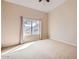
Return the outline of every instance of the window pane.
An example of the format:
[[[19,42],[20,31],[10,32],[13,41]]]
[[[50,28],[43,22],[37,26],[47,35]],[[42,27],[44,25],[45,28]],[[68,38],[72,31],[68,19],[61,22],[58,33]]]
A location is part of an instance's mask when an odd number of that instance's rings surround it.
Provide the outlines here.
[[[31,22],[32,21],[25,19],[23,23],[24,23],[23,28],[23,36],[27,36],[31,35]]]
[[[34,20],[32,22],[32,35],[36,35],[39,34],[40,31],[39,26],[40,25],[39,22],[40,21]]]

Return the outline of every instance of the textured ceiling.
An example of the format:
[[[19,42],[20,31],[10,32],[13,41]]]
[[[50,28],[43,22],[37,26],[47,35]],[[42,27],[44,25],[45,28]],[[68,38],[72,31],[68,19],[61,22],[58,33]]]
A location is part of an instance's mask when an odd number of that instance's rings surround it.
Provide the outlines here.
[[[53,9],[65,2],[67,0],[50,0],[50,2],[46,2],[46,0],[42,0],[40,3],[39,0],[4,0],[15,4],[16,4],[20,5],[34,9],[45,12],[49,12]]]

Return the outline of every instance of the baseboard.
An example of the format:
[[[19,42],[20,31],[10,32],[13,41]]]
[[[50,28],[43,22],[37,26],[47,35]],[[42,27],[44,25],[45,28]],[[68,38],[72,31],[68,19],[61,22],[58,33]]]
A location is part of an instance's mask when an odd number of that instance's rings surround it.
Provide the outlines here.
[[[67,44],[72,46],[77,47],[77,45],[66,41],[60,40],[53,39],[51,40],[59,41],[59,42]]]

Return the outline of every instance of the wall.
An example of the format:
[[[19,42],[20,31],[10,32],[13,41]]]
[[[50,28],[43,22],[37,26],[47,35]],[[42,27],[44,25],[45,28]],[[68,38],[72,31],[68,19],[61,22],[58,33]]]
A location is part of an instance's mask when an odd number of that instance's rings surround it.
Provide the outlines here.
[[[4,47],[18,44],[19,43],[20,35],[20,23],[21,25],[20,20],[20,16],[22,16],[30,18],[40,19],[42,22],[42,29],[43,27],[42,32],[42,39],[47,38],[48,31],[47,27],[48,29],[48,23],[47,19],[48,17],[47,13],[45,13],[35,10],[21,6],[17,5],[2,1],[2,7],[1,5],[2,11],[2,47]]]
[[[77,21],[76,17],[77,19],[76,14],[76,6],[77,8],[76,3],[77,5],[76,0],[68,0],[61,5],[57,7],[49,13],[49,33],[50,39],[52,39],[63,42],[69,44],[76,46],[77,40]]]

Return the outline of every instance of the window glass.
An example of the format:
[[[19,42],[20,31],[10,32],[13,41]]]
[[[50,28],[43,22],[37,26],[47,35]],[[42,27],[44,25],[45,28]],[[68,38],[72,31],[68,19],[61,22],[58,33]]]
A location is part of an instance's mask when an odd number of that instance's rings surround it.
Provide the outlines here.
[[[35,35],[39,34],[40,30],[39,29],[40,24],[39,26],[39,21],[35,20],[36,21],[32,21],[32,34]]]
[[[40,21],[39,20],[35,20],[26,18],[23,18],[23,36],[25,36],[36,35],[40,34]]]
[[[29,20],[24,20],[23,30],[23,34],[24,36],[28,36],[31,35],[31,21]]]

